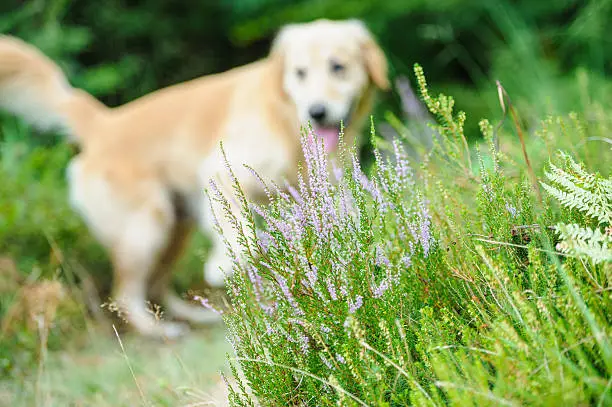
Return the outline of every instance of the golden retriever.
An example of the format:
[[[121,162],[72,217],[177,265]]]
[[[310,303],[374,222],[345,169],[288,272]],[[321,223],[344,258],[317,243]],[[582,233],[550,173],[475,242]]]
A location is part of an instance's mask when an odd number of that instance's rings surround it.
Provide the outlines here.
[[[230,244],[236,244],[236,237],[214,202],[209,202],[204,190],[214,178],[223,194],[232,194],[219,146],[222,140],[229,162],[250,199],[261,199],[261,187],[242,165],[247,163],[264,178],[279,183],[296,180],[298,162],[301,158],[300,129],[310,122],[316,135],[323,138],[328,152],[336,148],[340,123],[344,122],[346,143],[351,143],[370,107],[376,88],[388,90],[387,64],[384,54],[364,24],[357,20],[334,21],[323,19],[308,23],[287,25],[280,30],[267,57],[247,65],[161,89],[119,107],[109,108],[84,91],[72,87],[57,65],[35,48],[14,37],[0,36],[0,108],[22,117],[41,129],[61,129],[77,143],[81,150],[72,160],[67,171],[71,204],[109,254],[113,265],[113,297],[124,312],[131,326],[143,335],[175,337],[185,332],[186,324],[174,321],[157,322],[146,307],[146,300],[153,297],[164,304],[168,314],[189,322],[204,323],[219,320],[218,315],[184,301],[169,289],[170,269],[194,225],[213,238],[213,248],[204,268],[205,279],[213,286],[223,286],[232,264],[222,240],[213,230],[212,206]]]

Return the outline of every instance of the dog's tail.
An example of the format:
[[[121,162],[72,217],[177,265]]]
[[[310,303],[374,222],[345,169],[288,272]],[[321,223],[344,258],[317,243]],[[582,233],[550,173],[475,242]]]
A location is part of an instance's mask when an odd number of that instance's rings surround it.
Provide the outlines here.
[[[97,126],[107,115],[110,109],[86,92],[71,86],[59,66],[33,46],[11,36],[0,34],[0,108],[22,118],[40,130],[58,130],[66,133],[80,143],[86,138],[93,126]]]

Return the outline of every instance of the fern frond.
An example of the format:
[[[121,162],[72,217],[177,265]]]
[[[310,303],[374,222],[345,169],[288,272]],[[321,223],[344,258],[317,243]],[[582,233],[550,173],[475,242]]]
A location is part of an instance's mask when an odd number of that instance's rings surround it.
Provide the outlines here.
[[[612,224],[612,179],[607,179],[596,173],[592,174],[587,171],[582,163],[578,163],[567,153],[559,152],[563,166],[557,166],[550,162],[548,171],[544,172],[550,183],[541,182],[542,187],[555,198],[567,209],[579,211],[589,218],[598,221],[599,226]],[[594,229],[576,224],[569,224],[559,223],[554,227],[561,241],[557,246],[558,250],[567,254],[588,258],[596,264],[612,261],[612,236],[608,233],[599,228]]]
[[[559,152],[563,162],[563,168],[558,167],[551,162],[548,166],[550,170],[544,172],[551,184],[541,182],[542,187],[559,201],[565,207],[571,210],[577,210],[592,219],[597,220],[599,224],[612,224],[612,179],[607,179],[596,173],[592,174],[586,171],[581,163],[576,163],[573,158],[565,153]]]
[[[558,250],[567,254],[590,258],[596,264],[612,261],[612,237],[598,229],[591,229],[587,227],[582,227],[576,224],[564,224],[560,223],[555,226],[555,229],[561,238],[562,242],[557,245]]]
[[[595,186],[596,181],[597,177],[593,174],[591,174],[585,169],[583,164],[575,162],[571,157],[571,156],[564,152],[560,152],[561,157],[565,163],[568,170],[568,175],[573,178],[577,184],[581,183],[587,188],[591,188]]]

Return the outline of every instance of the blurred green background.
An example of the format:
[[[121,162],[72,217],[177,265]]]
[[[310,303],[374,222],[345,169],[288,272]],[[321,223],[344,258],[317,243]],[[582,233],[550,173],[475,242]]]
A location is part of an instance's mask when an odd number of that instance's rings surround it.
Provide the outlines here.
[[[500,79],[515,102],[520,103],[527,120],[553,112],[574,109],[582,96],[574,79],[581,68],[591,75],[590,98],[607,94],[610,86],[602,86],[603,79],[612,69],[608,55],[612,55],[612,2],[608,0],[343,0],[207,0],[81,1],[55,0],[3,0],[0,10],[0,32],[15,34],[35,44],[60,63],[76,86],[83,87],[113,107],[160,87],[243,64],[264,56],[275,33],[282,24],[324,17],[335,19],[359,18],[365,21],[386,51],[393,76],[410,75],[414,62],[422,64],[434,90],[442,89],[455,96],[461,108],[467,111],[473,128],[481,116],[499,115],[494,79]],[[397,95],[387,95],[381,108],[401,112]]]
[[[323,17],[332,19],[357,18],[364,20],[383,48],[389,60],[392,80],[403,77],[414,83],[413,63],[422,64],[432,92],[455,96],[457,108],[467,112],[466,135],[472,141],[479,139],[478,122],[483,116],[498,124],[502,117],[495,81],[500,80],[512,99],[528,133],[536,130],[539,121],[550,115],[578,111],[588,120],[594,102],[611,107],[612,0],[292,0],[147,0],[135,1],[1,0],[0,5],[0,32],[15,35],[33,43],[62,66],[73,85],[86,89],[110,106],[116,106],[164,86],[231,68],[265,56],[276,31],[284,24]],[[92,292],[80,293],[84,283],[92,278],[103,294],[111,281],[108,260],[76,214],[68,207],[64,171],[73,152],[56,136],[40,136],[16,119],[0,114],[0,256],[13,260],[22,279],[34,280],[58,276],[70,286],[77,305]],[[38,346],[37,334],[24,330],[0,339],[0,374],[25,372]],[[192,245],[191,255],[182,260],[175,284],[183,291],[201,279],[202,262],[206,253],[206,240],[198,236]],[[376,122],[384,129],[383,121],[393,113],[404,125],[411,125],[398,91],[383,95],[374,113]],[[15,304],[17,290],[25,281],[0,279],[0,318]],[[48,341],[51,349],[60,347],[67,334],[83,327],[71,316],[57,321]],[[80,315],[80,311],[68,310],[62,315]],[[9,275],[0,269],[1,278]]]

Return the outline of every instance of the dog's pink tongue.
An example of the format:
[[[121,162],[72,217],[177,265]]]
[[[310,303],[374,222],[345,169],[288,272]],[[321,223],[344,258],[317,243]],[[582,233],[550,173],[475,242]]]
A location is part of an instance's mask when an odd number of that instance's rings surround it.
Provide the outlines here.
[[[319,128],[314,132],[323,139],[326,151],[327,153],[336,149],[339,141],[339,134],[337,128]]]

